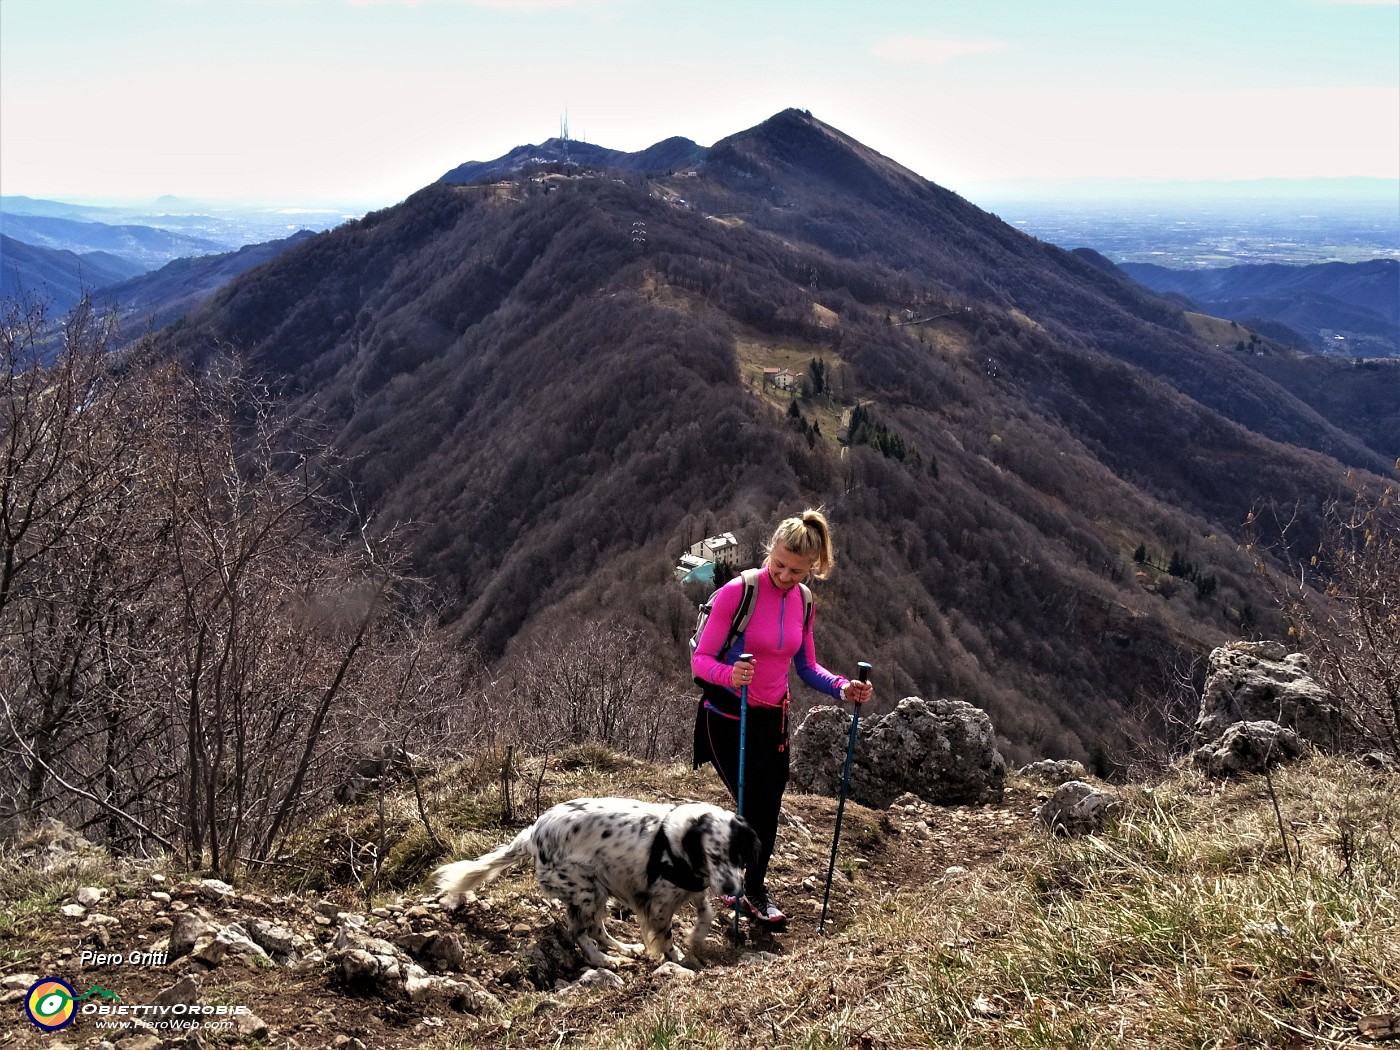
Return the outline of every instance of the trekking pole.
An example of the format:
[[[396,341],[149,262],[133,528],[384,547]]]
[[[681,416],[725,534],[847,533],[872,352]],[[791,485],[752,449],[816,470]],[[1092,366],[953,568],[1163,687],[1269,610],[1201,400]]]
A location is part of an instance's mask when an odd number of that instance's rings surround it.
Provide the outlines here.
[[[848,792],[853,755],[859,719],[859,704],[853,704],[853,716],[842,778],[831,854],[818,933],[822,935],[826,932],[824,928],[835,865],[844,809]],[[872,668],[869,663],[861,662],[857,665],[859,669],[859,679],[862,683],[867,681]]]
[[[740,702],[739,771],[738,769],[737,800],[738,815],[742,818],[744,809],[745,757],[746,746],[747,702],[748,684],[741,686]],[[735,897],[733,923],[733,938],[736,943],[741,942],[740,923],[740,901],[743,895],[743,889],[741,886],[739,895]],[[752,662],[753,654],[745,653],[739,657],[739,662]]]

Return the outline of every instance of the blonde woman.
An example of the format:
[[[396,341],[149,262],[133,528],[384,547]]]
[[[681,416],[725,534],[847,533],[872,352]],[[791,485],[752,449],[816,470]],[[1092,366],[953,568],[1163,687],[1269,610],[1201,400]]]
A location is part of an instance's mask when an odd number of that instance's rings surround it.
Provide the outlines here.
[[[696,726],[695,765],[712,762],[732,796],[738,797],[741,691],[747,686],[748,708],[745,747],[743,815],[758,833],[761,845],[758,861],[748,869],[740,909],[752,921],[776,930],[786,926],[786,916],[767,894],[766,875],[776,839],[777,821],[789,773],[788,731],[789,669],[794,667],[803,683],[834,698],[866,703],[874,692],[871,684],[848,680],[825,669],[816,660],[803,583],[810,576],[824,580],[832,570],[833,554],[829,523],[821,511],[809,509],[780,523],[770,540],[764,562],[758,571],[752,612],[742,632],[730,631],[744,591],[744,578],[738,575],[716,593],[692,661],[693,672],[704,688]],[[745,652],[754,658],[749,661],[738,660]]]

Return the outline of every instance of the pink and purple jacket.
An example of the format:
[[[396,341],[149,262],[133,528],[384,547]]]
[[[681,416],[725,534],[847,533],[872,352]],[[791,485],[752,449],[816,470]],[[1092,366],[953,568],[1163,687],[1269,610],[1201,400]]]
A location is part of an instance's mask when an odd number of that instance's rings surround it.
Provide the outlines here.
[[[695,676],[735,692],[732,666],[745,651],[755,657],[755,674],[748,688],[748,699],[753,706],[781,707],[788,694],[788,668],[795,665],[799,678],[807,685],[838,699],[848,679],[833,674],[816,662],[811,632],[803,630],[803,600],[798,586],[781,592],[764,568],[759,574],[754,608],[748,624],[726,653],[718,652],[728,634],[742,594],[743,580],[739,575],[724,585],[713,599],[711,613],[700,636],[691,664]]]

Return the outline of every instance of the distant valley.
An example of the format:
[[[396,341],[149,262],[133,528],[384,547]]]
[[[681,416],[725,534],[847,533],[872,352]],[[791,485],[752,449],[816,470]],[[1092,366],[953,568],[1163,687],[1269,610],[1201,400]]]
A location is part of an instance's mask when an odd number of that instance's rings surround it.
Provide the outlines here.
[[[1271,264],[1183,270],[1142,263],[1123,263],[1120,268],[1133,279],[1159,293],[1181,296],[1200,311],[1238,322],[1272,324],[1271,333],[1301,347],[1321,353],[1353,358],[1400,357],[1400,259],[1378,259],[1363,263],[1330,263],[1294,266]]]
[[[239,252],[254,245],[276,245],[299,230],[318,231],[331,228],[364,213],[340,208],[271,208],[189,202],[166,197],[146,205],[94,206],[18,196],[0,197],[0,297],[40,299],[60,314],[73,306],[85,292],[99,292],[179,260],[182,280],[201,267],[197,260]],[[199,286],[210,292],[234,272],[227,262],[212,258],[197,281],[179,292],[176,300],[164,303],[162,290],[172,287],[168,275],[147,287],[124,288],[107,299],[123,306],[136,306],[169,320],[181,304],[190,305],[190,287]],[[272,247],[240,258],[250,266],[252,258],[268,258]]]
[[[977,202],[1020,230],[1066,248],[1091,247],[1116,263],[1149,263],[1173,269],[1215,268],[1240,264],[1314,264],[1400,258],[1400,187],[1371,185],[1369,179],[1362,194],[1343,180],[1336,198],[1286,195],[1302,192],[1261,185],[1257,198],[1245,187],[1235,187],[1228,196],[1221,191],[1176,184],[1159,189],[1157,196],[1056,199],[1045,197],[992,197]],[[1325,192],[1325,181],[1307,192]]]

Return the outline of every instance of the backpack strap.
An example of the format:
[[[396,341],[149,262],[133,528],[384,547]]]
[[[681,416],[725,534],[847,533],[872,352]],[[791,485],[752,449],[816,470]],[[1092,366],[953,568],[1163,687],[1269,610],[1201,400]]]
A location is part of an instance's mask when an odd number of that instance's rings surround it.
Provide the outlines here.
[[[799,583],[804,609],[803,616],[803,633],[804,639],[810,630],[814,612],[814,597],[809,587],[804,583]]]
[[[740,599],[731,623],[730,629],[718,654],[721,660],[735,642],[746,630],[756,604],[756,596],[758,584],[758,574],[761,570],[755,568],[743,570],[741,577],[743,582]]]

